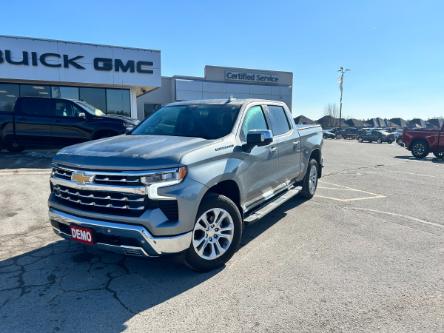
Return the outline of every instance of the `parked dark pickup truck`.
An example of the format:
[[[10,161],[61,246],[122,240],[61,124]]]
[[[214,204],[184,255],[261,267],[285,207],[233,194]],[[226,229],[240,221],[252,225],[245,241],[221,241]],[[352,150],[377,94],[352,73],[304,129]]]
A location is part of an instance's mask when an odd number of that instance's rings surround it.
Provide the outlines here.
[[[65,146],[85,141],[118,135],[130,130],[137,124],[137,120],[126,117],[105,115],[102,111],[83,101],[66,99],[53,99],[33,97],[22,97],[17,99],[12,112],[0,112],[0,145],[12,152],[22,151],[26,147],[39,147],[52,148]]]
[[[419,159],[425,158],[431,151],[437,158],[444,158],[444,125],[439,129],[405,129],[403,133],[402,139],[404,143],[406,148],[412,152],[412,155]]]

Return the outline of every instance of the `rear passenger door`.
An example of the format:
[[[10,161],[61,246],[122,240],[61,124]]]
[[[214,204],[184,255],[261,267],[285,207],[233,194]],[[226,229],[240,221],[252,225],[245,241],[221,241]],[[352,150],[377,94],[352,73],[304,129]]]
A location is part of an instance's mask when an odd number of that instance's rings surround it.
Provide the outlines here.
[[[43,146],[54,147],[54,141],[52,135],[52,130],[54,122],[54,112],[51,99],[41,98],[24,98],[18,100],[15,117],[15,128],[16,138],[19,143],[35,146]]]
[[[278,167],[276,171],[278,178],[280,184],[288,182],[297,177],[301,172],[302,165],[301,160],[301,144],[298,131],[295,129],[291,118],[283,106],[279,105],[267,105],[268,116],[270,120],[271,127],[273,134],[273,141],[276,146],[278,155]]]

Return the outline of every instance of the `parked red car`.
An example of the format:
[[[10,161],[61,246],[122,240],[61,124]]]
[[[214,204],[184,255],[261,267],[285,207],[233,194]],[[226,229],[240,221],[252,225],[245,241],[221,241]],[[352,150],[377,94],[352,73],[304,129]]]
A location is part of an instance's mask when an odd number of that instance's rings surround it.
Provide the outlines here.
[[[412,155],[419,159],[425,158],[431,151],[436,157],[441,159],[444,158],[444,125],[439,129],[405,129],[403,133],[403,141],[406,148],[412,152]]]

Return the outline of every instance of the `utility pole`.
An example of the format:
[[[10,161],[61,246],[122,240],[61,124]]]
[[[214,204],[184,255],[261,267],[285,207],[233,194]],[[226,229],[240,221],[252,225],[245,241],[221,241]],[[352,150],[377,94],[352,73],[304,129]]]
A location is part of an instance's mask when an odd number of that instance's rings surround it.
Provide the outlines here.
[[[342,126],[342,106],[343,92],[343,88],[344,76],[345,72],[347,72],[351,70],[349,69],[344,69],[344,67],[342,65],[337,72],[340,72],[339,82],[340,94],[340,98],[339,117],[339,128],[343,127]]]

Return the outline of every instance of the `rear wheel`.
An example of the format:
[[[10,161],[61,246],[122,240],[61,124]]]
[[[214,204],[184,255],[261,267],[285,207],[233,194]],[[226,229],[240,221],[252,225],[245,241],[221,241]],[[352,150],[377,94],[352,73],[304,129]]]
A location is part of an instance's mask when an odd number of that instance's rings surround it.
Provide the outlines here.
[[[314,195],[316,191],[318,182],[318,178],[319,172],[318,174],[319,167],[318,163],[315,159],[311,159],[308,166],[306,174],[302,183],[302,187],[301,196],[305,198],[306,199],[311,199]]]
[[[426,157],[429,153],[429,148],[427,143],[423,141],[416,141],[412,144],[411,149],[413,156],[417,158],[418,159],[422,159]]]
[[[214,194],[209,194],[202,202],[197,215],[197,219],[192,234],[192,241],[189,248],[185,254],[185,263],[195,271],[204,272],[223,266],[233,255],[239,247],[241,239],[243,226],[241,216],[239,210],[232,200],[222,195]]]
[[[20,144],[14,140],[15,141],[9,141],[5,143],[5,148],[10,152],[16,153],[21,152],[25,149],[23,145]]]
[[[433,153],[437,159],[444,159],[444,152],[433,152]]]
[[[377,139],[377,143],[379,144],[383,144],[381,143],[383,142],[381,138]]]

